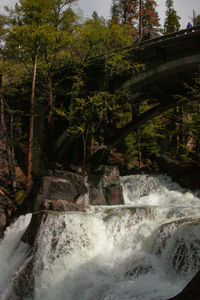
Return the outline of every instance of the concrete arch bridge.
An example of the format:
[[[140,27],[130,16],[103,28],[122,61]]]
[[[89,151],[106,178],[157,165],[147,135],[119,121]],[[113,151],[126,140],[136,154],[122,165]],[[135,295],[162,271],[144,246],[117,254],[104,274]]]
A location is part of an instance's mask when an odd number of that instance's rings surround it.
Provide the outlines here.
[[[132,77],[123,82],[121,86],[123,90],[128,90],[130,95],[128,100],[133,106],[132,112],[137,111],[137,107],[143,99],[151,99],[156,104],[153,108],[138,116],[137,114],[132,116],[132,120],[124,127],[117,130],[109,140],[110,147],[112,147],[128,134],[136,129],[148,120],[176,105],[177,103],[172,95],[185,95],[187,90],[185,84],[185,83],[193,85],[193,80],[196,75],[200,73],[200,26],[196,26],[189,29],[183,30],[170,34],[156,38],[140,42],[134,46],[134,49],[130,49],[137,62],[145,62],[145,70],[139,72]]]
[[[156,38],[134,43],[135,46],[127,47],[136,62],[141,63],[145,63],[145,70],[139,72],[130,78],[130,73],[120,79],[121,89],[125,91],[129,96],[123,101],[129,103],[132,109],[132,120],[123,127],[118,129],[114,128],[112,129],[108,128],[107,133],[107,140],[105,139],[105,144],[110,148],[114,147],[126,136],[138,128],[142,124],[172,107],[178,104],[172,95],[184,95],[187,90],[184,83],[192,84],[193,79],[200,71],[200,26],[196,26],[189,29],[183,30]],[[65,133],[58,137],[54,144],[54,150],[59,161],[64,156],[69,145],[69,140]],[[152,99],[153,108],[140,115],[138,113],[138,109],[141,103],[145,99]],[[94,73],[91,76],[95,75],[91,84],[96,83],[103,74],[96,74],[97,66],[95,61]],[[100,57],[99,62],[100,67],[103,57]],[[64,143],[68,139],[68,144]]]

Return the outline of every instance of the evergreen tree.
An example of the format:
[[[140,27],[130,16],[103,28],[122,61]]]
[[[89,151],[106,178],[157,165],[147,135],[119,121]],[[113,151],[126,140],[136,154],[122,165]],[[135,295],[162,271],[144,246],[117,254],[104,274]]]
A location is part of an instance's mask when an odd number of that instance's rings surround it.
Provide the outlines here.
[[[114,23],[118,23],[119,21],[119,8],[116,2],[116,0],[112,0],[111,11],[111,21]]]
[[[156,7],[157,5],[156,1],[152,0],[146,0],[144,4],[143,11],[142,15],[143,14],[142,18],[143,22],[143,32],[157,31],[157,27],[159,27],[160,26],[158,14],[156,11]]]
[[[180,21],[179,23],[180,18],[177,14],[177,13],[174,8],[174,1],[172,0],[166,0],[166,17],[164,25],[165,31],[165,33],[171,33],[180,30]]]
[[[114,0],[112,6],[112,10],[114,10],[115,14],[117,14],[118,15],[121,22],[121,23],[126,24],[135,24],[135,22],[138,18],[138,4],[139,6],[138,0]]]
[[[33,141],[34,116],[35,106],[35,92],[36,78],[38,65],[42,60],[44,58],[42,65],[45,72],[45,76],[47,79],[47,83],[49,107],[51,113],[53,100],[52,87],[52,72],[55,65],[56,56],[66,40],[65,35],[61,34],[68,28],[69,24],[66,20],[67,17],[73,15],[71,10],[65,10],[66,6],[74,2],[76,0],[21,0],[16,5],[14,10],[10,10],[10,18],[11,28],[10,33],[7,38],[7,46],[10,52],[10,58],[15,58],[16,62],[25,64],[32,76],[32,82],[30,106],[30,120],[29,141],[27,181],[27,191],[29,192],[31,188],[32,177],[31,173],[32,169]]]

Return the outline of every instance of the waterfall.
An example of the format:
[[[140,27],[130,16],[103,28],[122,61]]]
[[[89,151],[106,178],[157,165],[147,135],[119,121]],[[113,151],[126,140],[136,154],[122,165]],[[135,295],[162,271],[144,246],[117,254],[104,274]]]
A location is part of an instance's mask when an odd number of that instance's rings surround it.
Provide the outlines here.
[[[200,201],[198,197],[188,190],[182,188],[165,176],[135,175],[121,178],[125,201],[125,205],[117,206],[97,206],[89,207],[86,212],[68,212],[64,214],[48,216],[41,226],[33,250],[19,240],[30,221],[30,216],[21,217],[6,231],[5,236],[0,245],[0,254],[1,270],[0,287],[1,299],[8,300],[14,299],[37,300],[123,300],[164,300],[172,297],[184,288],[187,283],[200,268]]]

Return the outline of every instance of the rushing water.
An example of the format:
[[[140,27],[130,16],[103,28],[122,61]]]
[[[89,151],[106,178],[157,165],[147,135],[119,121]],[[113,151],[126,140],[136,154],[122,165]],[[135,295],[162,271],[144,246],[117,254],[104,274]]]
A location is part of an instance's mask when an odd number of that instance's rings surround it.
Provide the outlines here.
[[[87,212],[75,213],[71,212],[57,216],[49,215],[41,228],[33,251],[19,240],[30,220],[30,216],[22,217],[6,231],[5,239],[0,243],[0,291],[3,299],[67,300],[165,300],[175,295],[181,290],[200,268],[200,199],[189,191],[182,189],[165,176],[135,175],[121,178],[126,205],[122,206],[103,207],[90,207]]]

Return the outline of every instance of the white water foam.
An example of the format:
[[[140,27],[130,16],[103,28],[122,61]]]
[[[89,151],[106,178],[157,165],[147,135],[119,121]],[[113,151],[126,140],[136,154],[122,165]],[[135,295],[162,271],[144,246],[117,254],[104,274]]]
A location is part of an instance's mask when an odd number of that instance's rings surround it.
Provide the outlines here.
[[[157,227],[155,222],[147,219],[137,223],[129,218],[125,221],[127,212],[121,222],[119,218],[117,224],[114,211],[113,221],[111,216],[109,221],[104,222],[102,218],[87,214],[68,214],[64,216],[55,217],[49,216],[47,221],[42,229],[38,240],[39,248],[35,267],[36,285],[34,300],[46,299],[94,300],[149,299],[147,300],[166,299],[178,292],[181,289],[179,281],[171,282],[164,270],[158,257],[151,253],[151,243],[147,240],[151,238],[152,232]]]
[[[71,212],[57,216],[49,216],[41,228],[37,239],[35,261],[33,270],[34,282],[34,294],[27,299],[41,300],[129,300],[163,300],[168,299],[181,291],[190,279],[200,267],[200,240],[199,236],[200,228],[200,200],[188,190],[182,189],[165,176],[135,175],[121,178],[126,204],[125,206],[100,207],[92,207],[85,213],[75,213]],[[20,260],[19,252],[16,257],[16,261]],[[3,252],[7,250],[5,245]],[[13,268],[11,263],[9,270]]]
[[[1,241],[0,246],[0,267],[1,265],[0,272],[0,294],[3,299],[3,294],[6,294],[6,290],[9,288],[9,284],[18,268],[24,260],[30,248],[29,246],[19,241],[20,240],[30,221],[32,215],[25,215],[27,216],[22,216],[13,224],[6,230],[5,234],[5,238]]]

